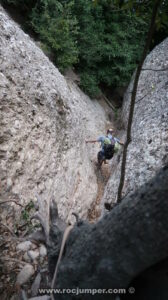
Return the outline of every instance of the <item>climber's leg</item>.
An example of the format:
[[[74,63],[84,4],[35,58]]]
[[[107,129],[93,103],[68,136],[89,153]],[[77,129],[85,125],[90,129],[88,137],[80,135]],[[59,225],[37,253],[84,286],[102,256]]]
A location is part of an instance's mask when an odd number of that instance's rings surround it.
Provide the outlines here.
[[[98,165],[100,168],[103,162],[104,162],[105,158],[103,151],[99,151],[97,155]]]

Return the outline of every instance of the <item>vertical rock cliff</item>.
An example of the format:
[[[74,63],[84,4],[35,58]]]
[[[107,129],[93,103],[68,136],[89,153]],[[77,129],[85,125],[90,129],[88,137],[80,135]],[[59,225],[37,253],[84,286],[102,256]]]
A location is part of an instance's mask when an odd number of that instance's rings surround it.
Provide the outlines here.
[[[44,210],[48,216],[49,203],[52,198],[57,202],[60,216],[66,221],[70,221],[72,212],[78,213],[80,217],[86,218],[89,209],[96,197],[97,189],[97,181],[92,160],[95,159],[96,150],[86,146],[84,139],[90,137],[94,138],[105,130],[106,116],[104,110],[97,101],[91,100],[74,84],[66,81],[57,69],[35,44],[4,11],[1,6],[0,11],[0,110],[1,114],[0,121],[0,155],[1,159],[0,166],[1,192],[2,199],[18,199],[21,204],[27,203],[35,198],[37,192],[44,204]]]
[[[135,108],[132,129],[132,141],[129,146],[127,156],[125,181],[123,191],[123,196],[136,190],[155,175],[158,170],[168,161],[168,37],[150,53],[145,60],[139,81],[136,98]],[[107,186],[102,203],[111,203],[116,201],[117,192],[120,178],[121,162],[122,157],[120,152],[113,160],[112,165],[112,175]],[[121,117],[121,121],[125,129],[127,125],[131,93],[133,85],[133,80],[132,80],[125,95],[124,100]],[[124,141],[125,137],[123,134],[122,138]]]

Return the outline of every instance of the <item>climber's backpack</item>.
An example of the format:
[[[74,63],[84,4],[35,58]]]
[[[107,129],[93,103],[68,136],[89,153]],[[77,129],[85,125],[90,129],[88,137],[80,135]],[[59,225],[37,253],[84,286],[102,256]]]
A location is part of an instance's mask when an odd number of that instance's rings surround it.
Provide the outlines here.
[[[111,159],[113,157],[114,153],[115,142],[113,138],[112,141],[107,137],[106,137],[104,141],[104,148],[103,146],[104,151],[105,159]]]
[[[121,148],[120,144],[117,142],[115,142],[114,151],[114,153],[117,153]]]

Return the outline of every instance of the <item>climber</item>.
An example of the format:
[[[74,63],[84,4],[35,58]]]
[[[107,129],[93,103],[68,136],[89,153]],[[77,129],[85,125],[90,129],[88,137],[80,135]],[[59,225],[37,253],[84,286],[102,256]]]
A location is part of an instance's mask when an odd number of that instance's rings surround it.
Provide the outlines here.
[[[100,142],[101,144],[101,151],[98,152],[97,157],[98,161],[98,165],[101,166],[103,162],[106,164],[106,159],[112,159],[114,153],[118,151],[120,147],[120,145],[124,145],[125,144],[118,139],[119,138],[113,137],[114,130],[111,128],[112,129],[108,129],[107,132],[106,136],[101,136],[96,140],[86,140],[86,143],[93,143]]]

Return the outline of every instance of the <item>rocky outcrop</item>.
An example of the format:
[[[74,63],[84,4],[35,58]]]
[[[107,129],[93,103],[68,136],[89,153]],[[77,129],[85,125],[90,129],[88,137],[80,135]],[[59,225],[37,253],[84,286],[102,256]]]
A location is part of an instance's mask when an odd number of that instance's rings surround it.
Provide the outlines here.
[[[85,95],[80,90],[75,84],[66,81],[56,68],[44,54],[35,44],[0,7],[0,108],[1,112],[0,123],[0,155],[1,159],[0,166],[1,192],[2,199],[16,198],[22,204],[28,203],[32,198],[33,202],[37,192],[44,204],[44,211],[47,219],[51,197],[57,202],[60,216],[66,221],[72,220],[72,212],[76,212],[81,218],[86,218],[91,204],[95,199],[97,190],[97,181],[94,169],[95,149],[85,145],[85,137],[95,137],[105,130],[106,116],[104,110],[97,101],[91,100]]]
[[[123,196],[136,190],[156,174],[155,173],[166,163],[168,156],[168,78],[168,39],[166,39],[151,52],[147,57],[144,63],[139,82],[137,92],[135,108],[132,129],[132,141],[128,148],[125,182],[123,190]],[[119,184],[121,164],[121,154],[120,154],[114,158],[112,164],[112,175],[107,186],[102,203],[111,203],[116,201],[117,192]],[[125,129],[127,124],[131,93],[133,85],[133,80],[132,80],[125,95],[121,118]],[[125,136],[120,137],[124,140]]]

